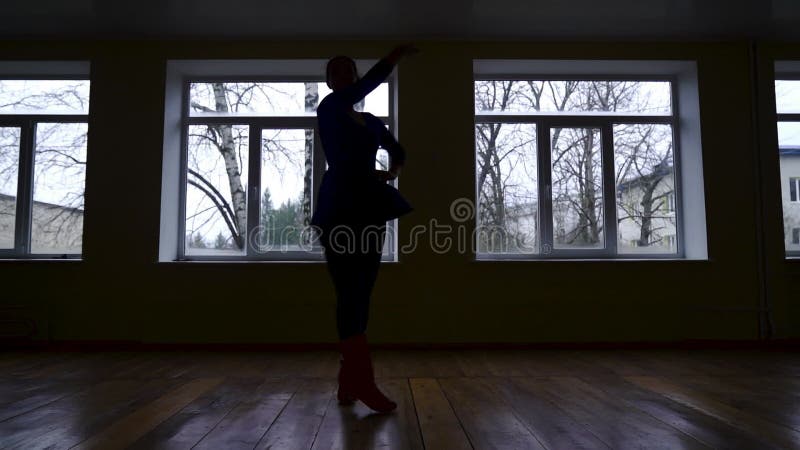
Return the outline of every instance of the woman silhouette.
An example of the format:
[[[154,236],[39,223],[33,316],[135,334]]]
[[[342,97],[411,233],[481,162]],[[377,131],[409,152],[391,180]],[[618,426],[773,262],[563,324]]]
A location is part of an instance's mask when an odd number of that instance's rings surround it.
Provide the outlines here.
[[[328,61],[326,69],[326,83],[333,90],[319,104],[317,113],[320,136],[328,166],[320,185],[317,204],[311,222],[317,229],[336,294],[336,321],[341,355],[337,396],[340,404],[350,404],[359,399],[374,411],[387,412],[396,409],[396,403],[389,399],[377,388],[365,333],[367,325],[370,297],[380,264],[387,221],[410,212],[412,207],[388,181],[396,178],[405,161],[405,152],[381,121],[371,114],[356,112],[353,106],[384,81],[402,57],[417,52],[415,47],[408,45],[396,48],[377,63],[360,79],[354,61],[347,56],[335,56]],[[376,154],[379,146],[387,149],[390,159],[389,170],[375,170]]]

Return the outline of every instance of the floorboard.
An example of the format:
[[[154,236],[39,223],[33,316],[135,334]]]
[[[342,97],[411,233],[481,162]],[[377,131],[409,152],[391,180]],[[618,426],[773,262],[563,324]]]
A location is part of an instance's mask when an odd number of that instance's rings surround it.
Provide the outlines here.
[[[608,449],[800,449],[800,359],[796,352],[752,349],[734,350],[612,349],[608,350],[520,350],[502,349],[426,350],[373,350],[376,379],[381,389],[399,405],[392,414],[375,414],[360,402],[342,407],[336,400],[337,353],[331,352],[100,351],[96,352],[13,351],[0,354],[0,449],[311,449],[315,450],[396,449],[511,449],[583,450]]]

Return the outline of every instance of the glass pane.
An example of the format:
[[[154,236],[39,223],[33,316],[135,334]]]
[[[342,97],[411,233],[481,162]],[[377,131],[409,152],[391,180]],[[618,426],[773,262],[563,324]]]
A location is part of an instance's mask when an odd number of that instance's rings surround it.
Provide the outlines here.
[[[387,150],[381,148],[377,150],[376,157],[376,161],[375,170],[383,170],[385,171],[389,169],[389,154]]]
[[[794,181],[800,177],[800,123],[794,122],[780,122],[778,126],[780,165],[785,245],[785,251],[800,252],[800,244],[795,242],[792,238],[793,229],[800,228],[800,200],[797,196],[800,192],[796,192],[793,198],[792,189],[796,191],[800,188]]]
[[[0,127],[0,249],[14,249],[15,234],[16,206],[19,161],[20,129],[15,127]]]
[[[800,113],[800,80],[776,80],[775,85],[776,103],[777,113]]]
[[[629,81],[553,81],[531,80],[489,80],[475,82],[475,113],[480,114],[591,114],[660,115],[672,115],[671,82]]]
[[[800,149],[800,122],[778,122],[778,135],[780,148],[785,149]]]
[[[186,255],[242,255],[246,253],[248,163],[248,125],[193,125],[188,128],[187,180],[185,214],[186,212]]]
[[[5,114],[88,114],[89,108],[89,90],[90,84],[89,80],[0,80],[0,113]]]
[[[676,253],[677,219],[674,175],[673,134],[671,125],[649,124],[614,125],[614,149],[617,208],[618,238],[617,248],[619,253],[627,254],[644,253]]]
[[[260,252],[277,251],[300,251],[306,248],[300,245],[309,243],[310,233],[304,231],[310,220],[311,211],[313,152],[313,129],[264,129],[261,136],[261,202],[257,245]]]
[[[39,123],[36,128],[31,238],[31,253],[81,254],[84,210],[84,196],[87,132],[89,126],[85,123]]]
[[[478,253],[538,253],[539,218],[538,213],[538,184],[536,142],[536,126],[532,124],[510,124],[489,123],[477,125],[475,129],[476,139],[476,159],[478,196],[477,227]]]
[[[551,128],[551,137],[553,240],[555,249],[603,248],[604,244],[603,237],[603,215],[601,133],[599,129],[589,128]]]
[[[376,154],[376,164],[375,166],[376,170],[389,170],[389,155],[388,151],[382,148],[379,148]],[[385,125],[385,128],[389,129],[389,125]],[[396,185],[393,180],[391,184]],[[326,170],[327,168],[327,162],[326,164]]]
[[[319,102],[331,91],[324,82],[221,82],[217,83],[190,83],[190,116],[314,116]],[[361,102],[355,105],[357,111],[368,111],[379,117],[388,115],[389,105],[388,83],[382,83]]]

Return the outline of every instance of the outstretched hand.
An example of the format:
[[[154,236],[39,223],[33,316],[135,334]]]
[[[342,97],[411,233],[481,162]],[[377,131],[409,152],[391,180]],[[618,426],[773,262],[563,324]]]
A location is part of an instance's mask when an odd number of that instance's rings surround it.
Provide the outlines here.
[[[420,51],[414,44],[408,43],[395,47],[390,53],[387,57],[393,64],[397,63],[400,59],[409,56],[416,54]]]

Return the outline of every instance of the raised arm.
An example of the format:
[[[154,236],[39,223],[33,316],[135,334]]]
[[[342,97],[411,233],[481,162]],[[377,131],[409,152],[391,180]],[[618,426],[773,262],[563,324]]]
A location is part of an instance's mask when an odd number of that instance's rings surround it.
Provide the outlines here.
[[[390,75],[395,65],[388,58],[382,58],[366,72],[364,76],[354,83],[331,94],[339,101],[351,105],[356,104],[377,87]]]
[[[413,54],[419,51],[412,45],[404,45],[395,48],[387,55],[379,60],[365,74],[353,84],[333,93],[333,97],[341,102],[349,105],[353,105],[357,103],[386,80],[399,60],[407,55]]]

